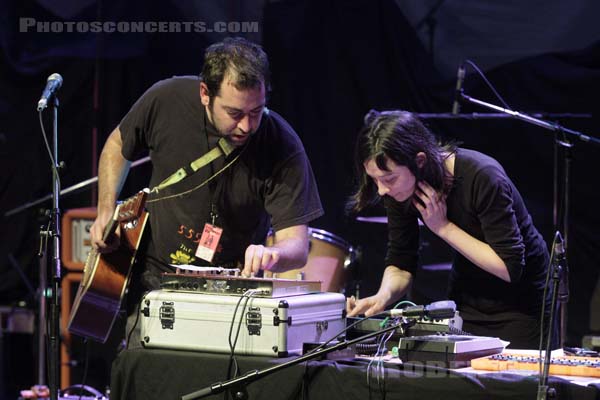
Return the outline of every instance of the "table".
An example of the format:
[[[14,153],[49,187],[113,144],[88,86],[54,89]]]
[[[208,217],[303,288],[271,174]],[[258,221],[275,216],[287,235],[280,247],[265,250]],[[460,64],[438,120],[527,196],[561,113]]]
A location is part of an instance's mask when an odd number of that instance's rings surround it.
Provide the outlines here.
[[[476,374],[444,369],[431,364],[418,363],[401,365],[385,364],[378,377],[375,363],[359,359],[313,361],[295,365],[267,376],[247,386],[248,398],[273,400],[284,399],[328,400],[387,399],[536,399],[538,378],[505,373]],[[226,379],[229,360],[229,355],[158,349],[135,349],[123,351],[114,361],[111,376],[111,400],[125,400],[180,399],[185,395]],[[600,398],[600,389],[596,387],[576,385],[560,378],[551,377],[550,383],[557,391],[557,399],[572,399],[583,400]],[[271,359],[264,357],[236,356],[242,373],[273,366],[289,359]],[[221,394],[208,396],[208,399],[224,398]],[[369,370],[369,383],[367,379],[367,370]]]

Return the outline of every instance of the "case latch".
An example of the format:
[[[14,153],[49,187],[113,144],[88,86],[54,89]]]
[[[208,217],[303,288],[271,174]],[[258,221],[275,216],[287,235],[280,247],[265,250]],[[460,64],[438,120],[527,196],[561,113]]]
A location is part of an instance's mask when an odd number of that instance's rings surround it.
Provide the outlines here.
[[[172,329],[175,321],[175,315],[174,302],[168,302],[164,301],[159,309],[159,318],[161,322],[162,329]]]
[[[320,335],[325,331],[328,329],[328,321],[317,321],[316,326],[317,334]]]
[[[250,307],[246,315],[246,323],[249,335],[255,335],[260,336],[260,332],[262,327],[262,316],[259,307]]]

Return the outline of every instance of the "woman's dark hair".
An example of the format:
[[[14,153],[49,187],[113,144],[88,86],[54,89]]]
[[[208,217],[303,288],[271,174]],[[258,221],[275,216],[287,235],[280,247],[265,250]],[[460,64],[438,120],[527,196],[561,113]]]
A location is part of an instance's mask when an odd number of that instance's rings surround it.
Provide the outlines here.
[[[266,93],[270,90],[270,74],[268,58],[262,47],[247,40],[239,37],[234,38],[227,38],[220,42],[213,44],[206,49],[203,67],[200,75],[202,80],[208,87],[208,93],[211,98],[219,95],[220,86],[226,75],[232,78],[235,87],[239,90],[249,89],[260,87],[260,83],[264,83]]]
[[[355,148],[355,168],[358,179],[358,189],[350,198],[347,204],[347,211],[352,212],[359,212],[367,207],[375,204],[380,200],[375,183],[366,173],[364,163],[373,159],[380,170],[389,171],[386,160],[391,160],[401,166],[406,166],[415,177],[417,181],[425,181],[437,191],[448,193],[451,188],[453,180],[451,174],[445,169],[444,164],[445,157],[456,151],[456,145],[452,143],[445,145],[441,145],[434,136],[414,114],[404,111],[391,111],[379,112],[372,110],[365,116],[364,125],[359,133]],[[427,156],[424,164],[420,169],[417,164],[417,155],[421,151]]]

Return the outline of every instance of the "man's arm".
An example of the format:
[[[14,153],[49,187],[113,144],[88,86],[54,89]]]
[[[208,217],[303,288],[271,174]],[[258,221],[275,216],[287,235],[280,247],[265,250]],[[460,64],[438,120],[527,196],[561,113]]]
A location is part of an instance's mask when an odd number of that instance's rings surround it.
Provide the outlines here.
[[[403,296],[408,289],[412,281],[412,274],[395,266],[390,265],[385,269],[379,291],[375,295],[361,299],[355,301],[354,297],[348,298],[346,308],[348,313],[347,316],[352,317],[363,313],[368,317],[376,314],[382,312],[387,304]]]
[[[308,229],[306,224],[288,227],[275,232],[273,246],[251,245],[246,249],[244,267],[242,274],[248,276],[255,274],[260,270],[270,270],[276,272],[281,272],[301,267],[306,264],[308,255]]]
[[[123,157],[121,152],[122,148],[122,142],[119,127],[116,127],[108,138],[103,148],[99,161],[97,217],[90,230],[92,246],[100,252],[107,252],[115,249],[118,244],[118,241],[108,244],[103,241],[103,234],[106,226],[112,217],[115,209],[117,199],[129,170],[130,166],[130,162]]]

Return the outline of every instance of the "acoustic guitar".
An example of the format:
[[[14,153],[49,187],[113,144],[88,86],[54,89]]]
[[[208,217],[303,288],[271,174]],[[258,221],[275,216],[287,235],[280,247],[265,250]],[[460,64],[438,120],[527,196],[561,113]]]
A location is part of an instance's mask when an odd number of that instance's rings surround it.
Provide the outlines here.
[[[148,216],[144,208],[149,189],[144,189],[132,197],[117,205],[112,219],[103,232],[103,238],[105,242],[120,226],[120,243],[118,249],[112,252],[101,254],[93,250],[89,254],[84,269],[83,277],[77,292],[71,311],[68,328],[71,333],[105,343],[108,337],[120,309],[136,254]]]

